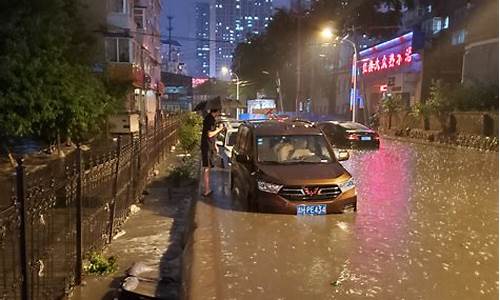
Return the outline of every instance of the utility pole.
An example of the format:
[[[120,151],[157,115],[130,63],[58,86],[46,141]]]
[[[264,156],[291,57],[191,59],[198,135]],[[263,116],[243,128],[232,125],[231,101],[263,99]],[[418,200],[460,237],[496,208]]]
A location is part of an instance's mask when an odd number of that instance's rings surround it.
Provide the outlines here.
[[[145,71],[144,50],[144,45],[141,44],[140,49],[141,50],[140,55],[141,62],[142,80],[142,87],[140,101],[141,101],[139,105],[140,107],[140,118],[139,125],[141,129],[144,125],[147,133],[148,121],[147,123],[146,104],[146,76]]]
[[[299,111],[299,102],[302,96],[302,82],[301,78],[302,69],[301,65],[302,47],[301,43],[302,37],[302,26],[301,22],[302,6],[302,0],[297,0],[296,4],[297,6],[297,89],[295,105],[296,114],[298,115]]]
[[[283,99],[281,89],[281,82],[279,70],[276,73],[276,81],[277,91],[279,99],[281,110],[281,112],[284,112]]]
[[[357,83],[358,79],[357,72],[358,74],[357,65],[358,58],[357,47],[357,39],[354,26],[352,26],[353,36],[354,41],[351,41],[347,39],[345,40],[352,44],[354,52],[352,66],[352,82],[353,86],[352,105],[353,105],[352,110],[352,121],[356,123],[356,119],[358,104]]]
[[[168,55],[167,68],[167,72],[169,71],[168,68],[172,60],[171,53],[172,55],[172,33],[173,29],[172,24],[173,16],[167,16],[168,20],[168,29],[167,27],[168,33]]]

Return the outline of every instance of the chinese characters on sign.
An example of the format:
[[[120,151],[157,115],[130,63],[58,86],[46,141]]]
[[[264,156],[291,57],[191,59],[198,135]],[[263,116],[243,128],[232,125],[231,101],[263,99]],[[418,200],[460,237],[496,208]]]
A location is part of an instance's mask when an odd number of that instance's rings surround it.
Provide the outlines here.
[[[364,74],[376,72],[401,66],[401,65],[411,63],[412,61],[412,47],[408,47],[404,49],[403,53],[391,53],[387,55],[379,56],[375,58],[371,58],[364,62],[362,66],[362,73]]]
[[[199,86],[203,84],[208,81],[208,78],[192,78],[192,86],[195,87]]]

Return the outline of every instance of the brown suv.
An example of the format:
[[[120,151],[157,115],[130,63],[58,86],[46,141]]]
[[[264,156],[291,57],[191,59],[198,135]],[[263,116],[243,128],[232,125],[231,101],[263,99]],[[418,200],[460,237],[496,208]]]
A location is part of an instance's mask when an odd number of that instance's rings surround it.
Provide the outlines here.
[[[349,156],[341,155],[337,159],[331,146],[320,129],[305,121],[267,121],[243,123],[239,128],[236,143],[232,151],[231,184],[233,195],[236,199],[245,202],[250,210],[270,212],[288,213],[302,215],[321,215],[329,213],[342,212],[346,209],[356,210],[357,195],[353,178],[337,160],[347,160]]]

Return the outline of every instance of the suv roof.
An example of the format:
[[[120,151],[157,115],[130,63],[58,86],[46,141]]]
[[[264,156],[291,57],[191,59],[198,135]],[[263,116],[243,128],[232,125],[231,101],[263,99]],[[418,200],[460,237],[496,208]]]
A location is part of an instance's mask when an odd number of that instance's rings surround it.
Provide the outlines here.
[[[271,120],[267,120],[263,122],[252,122],[244,123],[249,127],[253,128],[256,135],[318,135],[322,134],[321,130],[314,126],[314,124],[308,121],[300,120],[291,120],[281,121]]]

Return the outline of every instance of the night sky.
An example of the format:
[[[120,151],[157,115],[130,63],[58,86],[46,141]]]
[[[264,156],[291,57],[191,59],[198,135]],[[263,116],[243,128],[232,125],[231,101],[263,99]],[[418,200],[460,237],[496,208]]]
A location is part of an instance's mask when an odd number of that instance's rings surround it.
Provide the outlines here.
[[[162,11],[161,28],[162,34],[167,35],[167,29],[168,25],[166,16],[170,15],[174,17],[173,22],[173,37],[183,45],[182,49],[183,53],[184,61],[187,65],[189,70],[193,67],[195,54],[195,43],[187,38],[195,38],[195,28],[194,3],[201,0],[162,0],[163,9]],[[274,6],[277,7],[289,6],[290,0],[274,0]]]

